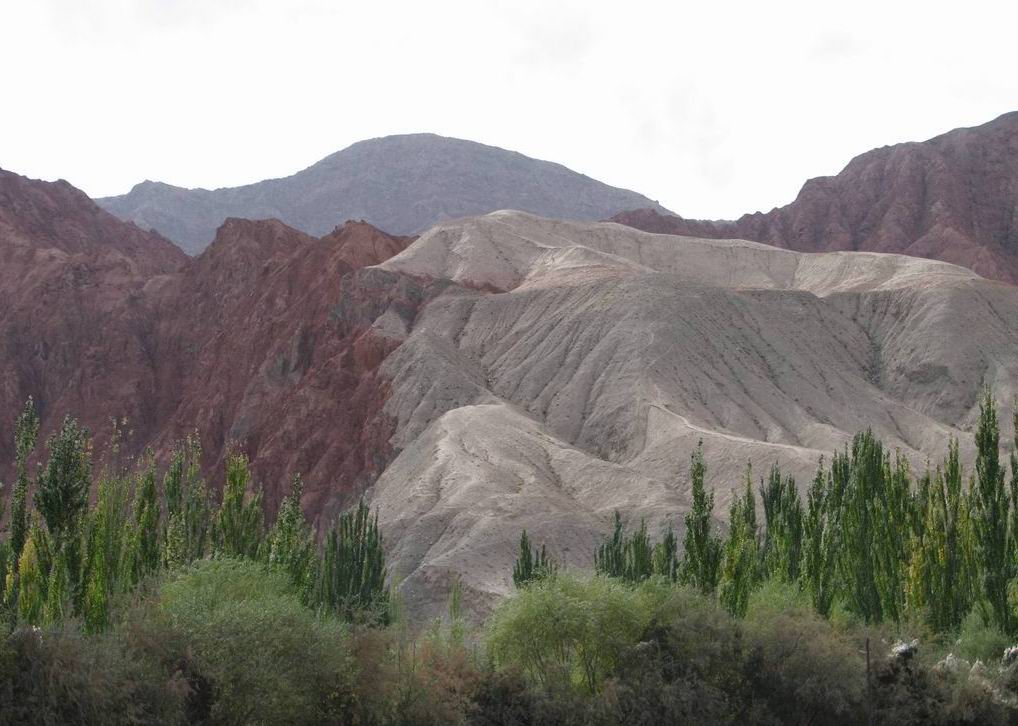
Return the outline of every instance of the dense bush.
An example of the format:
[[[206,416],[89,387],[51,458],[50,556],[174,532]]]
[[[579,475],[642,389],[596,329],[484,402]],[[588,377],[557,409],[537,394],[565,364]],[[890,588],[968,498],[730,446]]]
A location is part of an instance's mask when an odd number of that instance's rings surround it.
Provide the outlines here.
[[[112,634],[89,636],[82,634],[75,624],[69,623],[63,626],[45,629],[20,628],[0,644],[0,725],[42,724],[55,726],[65,724],[168,724],[184,722],[190,685],[178,672],[162,670],[157,662],[150,661],[132,649],[122,638]]]
[[[515,664],[541,685],[552,688],[575,687],[593,693],[598,692],[606,677],[617,669],[624,652],[646,628],[656,607],[667,597],[671,587],[657,580],[649,580],[634,589],[615,579],[599,576],[585,578],[564,574],[534,583],[497,610],[490,624],[487,641],[490,654],[494,664]]]
[[[199,672],[211,683],[215,695],[210,720],[219,724],[323,723],[337,720],[353,703],[353,669],[347,627],[337,619],[318,615],[302,605],[285,573],[271,570],[265,565],[246,560],[218,559],[199,562],[167,581],[159,591],[159,611],[167,617],[170,627],[182,635],[188,644]]]

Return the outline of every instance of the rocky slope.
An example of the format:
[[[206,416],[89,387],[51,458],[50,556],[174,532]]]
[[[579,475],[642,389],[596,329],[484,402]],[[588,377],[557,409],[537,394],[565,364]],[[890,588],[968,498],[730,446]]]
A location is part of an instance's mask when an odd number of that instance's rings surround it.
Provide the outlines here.
[[[668,521],[679,529],[688,499],[687,468],[690,454],[701,439],[721,516],[749,461],[759,473],[776,460],[806,484],[820,455],[845,445],[856,431],[869,427],[921,467],[929,456],[941,456],[951,434],[968,450],[975,395],[981,382],[992,383],[1003,402],[1018,392],[1018,290],[947,263],[876,253],[801,254],[747,241],[699,239],[648,234],[615,224],[584,225],[505,212],[438,226],[378,268],[418,278],[456,282],[423,310],[407,339],[380,367],[390,386],[385,410],[394,420],[395,459],[371,490],[411,609],[430,616],[441,613],[452,577],[460,573],[472,606],[482,610],[507,591],[516,542],[523,527],[569,565],[587,565],[614,509],[661,527]]]
[[[899,253],[946,261],[967,267],[986,277],[1018,284],[1018,112],[1012,112],[979,127],[957,129],[924,142],[900,144],[876,149],[853,159],[839,175],[808,180],[793,203],[766,213],[747,214],[735,221],[718,222],[689,220],[644,208],[616,215],[614,221],[652,232],[716,238],[743,238],[801,251],[857,250]]]
[[[552,217],[595,221],[634,207],[662,208],[642,195],[609,186],[559,165],[490,146],[426,133],[386,137],[359,142],[291,176],[238,187],[212,190],[183,188],[147,181],[137,185],[127,195],[96,200],[101,206],[120,217],[163,233],[191,254],[204,250],[226,217],[276,218],[311,235],[325,235],[342,219],[363,219],[390,232],[413,235],[442,220],[485,213],[502,208],[514,208]]]
[[[333,511],[375,478],[389,459],[387,420],[379,414],[386,387],[374,377],[378,364],[400,341],[400,329],[426,297],[426,285],[378,270],[357,278],[355,269],[381,261],[404,248],[413,238],[390,236],[362,222],[348,222],[322,238],[313,238],[276,221],[226,220],[206,253],[191,260],[167,240],[112,217],[64,181],[50,185],[3,172],[0,181],[0,411],[0,480],[10,480],[13,416],[30,394],[41,408],[44,438],[67,412],[76,415],[95,432],[98,459],[105,457],[114,418],[121,422],[120,458],[138,457],[149,446],[161,457],[177,440],[197,428],[201,435],[206,473],[217,479],[226,450],[234,446],[250,454],[272,505],[277,501],[291,472],[301,471],[308,480],[306,506],[315,515]]]
[[[0,412],[0,480],[6,481],[12,453],[14,416],[29,395],[35,396],[49,424],[65,412],[95,413],[91,424],[110,430],[109,417],[115,415],[138,419],[156,389],[151,366],[152,310],[145,298],[145,285],[151,280],[173,273],[186,263],[186,256],[166,239],[123,222],[95,206],[88,197],[65,182],[50,183],[31,180],[0,169]]]

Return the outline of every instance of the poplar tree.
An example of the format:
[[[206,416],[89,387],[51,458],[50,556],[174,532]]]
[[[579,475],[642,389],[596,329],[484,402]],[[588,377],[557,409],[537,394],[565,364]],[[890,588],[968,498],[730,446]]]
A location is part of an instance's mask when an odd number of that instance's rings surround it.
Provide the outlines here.
[[[1013,405],[1012,412],[1013,444],[1010,456],[1011,477],[1010,484],[1010,524],[1009,528],[1010,544],[1010,550],[1009,561],[1015,569],[1011,572],[1012,576],[1018,576],[1018,398]]]
[[[545,544],[541,545],[540,549],[532,547],[526,530],[522,531],[518,555],[513,570],[513,581],[516,588],[521,589],[530,584],[554,575],[557,570],[557,566],[547,554]]]
[[[951,438],[947,459],[932,474],[928,471],[919,481],[916,498],[921,524],[913,535],[908,580],[908,605],[913,611],[921,613],[934,630],[942,632],[956,629],[970,610],[975,581],[967,554],[970,535],[967,507],[963,491],[957,439]]]
[[[676,537],[670,524],[665,535],[660,542],[654,546],[653,561],[653,571],[655,575],[663,577],[672,582],[676,582],[678,577],[679,562],[677,552],[678,546]]]
[[[51,541],[57,586],[51,585],[46,609],[51,617],[64,610],[63,598],[69,598],[74,613],[80,613],[83,597],[81,532],[91,481],[91,446],[87,429],[81,428],[74,419],[66,416],[60,430],[48,440],[49,459],[38,481],[35,496],[35,504],[45,523]]]
[[[706,492],[704,481],[705,469],[701,441],[691,458],[690,472],[692,503],[691,509],[685,516],[684,557],[680,577],[683,582],[699,589],[704,593],[713,593],[717,587],[722,546],[720,537],[714,532],[712,517],[714,494]]]
[[[70,535],[80,522],[80,518],[86,508],[91,476],[91,455],[87,430],[80,427],[74,419],[66,417],[59,432],[53,435],[47,444],[50,451],[49,460],[39,480],[35,498],[36,509],[40,512],[51,536],[60,540]]]
[[[132,539],[129,553],[131,578],[133,583],[138,583],[146,576],[159,568],[161,562],[160,535],[160,509],[156,486],[156,474],[154,464],[150,462],[136,478],[134,493],[132,532]]]
[[[17,606],[17,615],[23,622],[33,625],[42,624],[44,607],[48,597],[49,574],[52,568],[52,561],[48,535],[39,526],[33,523],[29,529],[19,562],[20,591]]]
[[[883,521],[876,507],[885,487],[885,463],[882,443],[868,430],[855,435],[852,446],[851,462],[841,519],[842,536],[841,559],[841,575],[845,584],[845,595],[848,606],[868,623],[881,622],[884,614],[879,583],[881,554],[875,546],[878,528],[885,527],[891,523]]]
[[[258,559],[261,549],[263,536],[264,516],[262,504],[262,495],[260,491],[247,498],[247,491],[250,479],[250,474],[247,457],[235,453],[227,458],[226,467],[226,480],[224,486],[222,502],[217,515],[217,548],[220,553],[228,556]]]
[[[188,564],[205,556],[209,545],[212,513],[208,491],[200,470],[201,449],[196,436],[190,436],[175,449],[164,479],[164,503],[166,510],[165,531],[163,537],[163,561],[167,567],[176,567]]]
[[[817,470],[807,494],[807,508],[804,523],[804,547],[802,573],[802,582],[811,599],[814,609],[823,617],[829,616],[834,600],[836,590],[840,527],[839,519],[840,509],[839,492],[835,488],[835,470],[837,470],[839,485],[844,475],[846,455],[834,453],[831,472],[825,469],[823,456],[819,460]]]
[[[765,519],[764,536],[760,554],[763,577],[775,577],[785,582],[797,582],[800,574],[803,544],[803,509],[794,478],[790,476],[783,478],[776,462],[771,468],[766,485],[761,484],[760,493]]]
[[[640,527],[627,541],[625,553],[626,563],[624,578],[627,582],[634,584],[648,579],[654,572],[654,550],[647,531],[645,520],[641,518]]]
[[[85,562],[86,566],[83,614],[86,628],[92,632],[105,630],[109,620],[109,601],[112,594],[130,585],[133,581],[123,564],[126,549],[130,538],[127,482],[124,477],[106,476],[99,483],[96,504],[89,520]]]
[[[730,508],[729,525],[729,534],[723,548],[720,577],[719,598],[723,606],[734,616],[741,617],[746,614],[750,595],[757,579],[759,555],[758,548],[755,498],[752,489],[752,477],[751,468],[747,467],[744,495],[734,494]]]
[[[989,387],[984,387],[980,401],[979,420],[976,431],[976,475],[970,486],[975,550],[979,569],[979,583],[982,605],[989,618],[1004,632],[1011,632],[1012,618],[1007,599],[1007,586],[1014,568],[1010,561],[1011,547],[1009,539],[1010,503],[1004,480],[1005,474],[999,460],[999,428],[995,405]]]
[[[619,512],[615,510],[613,518],[613,527],[611,536],[602,542],[595,553],[595,571],[599,574],[609,577],[622,579],[625,575],[625,536],[624,529]]]
[[[29,530],[28,523],[28,502],[27,493],[29,482],[27,471],[27,460],[34,449],[38,434],[40,422],[36,412],[33,399],[29,398],[15,424],[15,451],[16,481],[12,496],[12,506],[10,527],[11,531],[11,552],[15,561],[20,558],[21,551],[26,542]],[[13,573],[17,574],[17,567],[14,567]]]
[[[908,462],[900,451],[896,451],[893,464],[888,453],[884,455],[883,475],[880,481],[882,486],[874,491],[875,497],[874,508],[878,525],[875,529],[874,547],[877,561],[877,585],[880,596],[882,614],[885,619],[899,621],[904,611],[909,548],[915,521],[910,468]]]
[[[635,584],[647,579],[653,575],[659,575],[674,582],[677,577],[678,568],[677,555],[677,543],[673,530],[669,528],[663,540],[658,543],[652,543],[646,527],[646,521],[642,519],[638,530],[631,535],[627,536],[619,514],[616,510],[612,535],[601,543],[595,553],[595,569],[599,574],[620,579],[628,583]]]
[[[365,621],[371,624],[388,624],[388,606],[390,594],[385,582],[387,575],[382,539],[376,516],[372,517],[368,506],[362,500],[355,511],[343,513],[325,538],[324,550],[318,566],[314,587],[311,593],[310,604],[334,612],[348,621]]]
[[[15,464],[16,478],[11,497],[11,517],[9,525],[11,534],[7,555],[10,585],[4,588],[9,610],[11,628],[16,624],[18,613],[20,559],[29,534],[28,495],[29,478],[27,472],[27,460],[35,448],[40,424],[33,400],[30,396],[15,423]]]
[[[300,592],[305,593],[310,586],[314,556],[314,541],[311,529],[305,518],[301,505],[303,486],[302,479],[299,474],[293,477],[289,494],[282,501],[274,524],[268,536],[268,558],[270,563],[284,569]]]

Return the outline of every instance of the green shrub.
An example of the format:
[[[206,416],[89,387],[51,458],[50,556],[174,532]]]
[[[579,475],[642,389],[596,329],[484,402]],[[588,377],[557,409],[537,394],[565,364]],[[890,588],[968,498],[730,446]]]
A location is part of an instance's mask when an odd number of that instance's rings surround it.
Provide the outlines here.
[[[335,718],[352,704],[354,673],[346,627],[336,619],[317,615],[301,605],[287,574],[252,561],[221,559],[200,561],[163,585],[159,593],[159,606],[173,628],[184,636],[202,675],[211,682],[215,695],[211,711],[213,723],[234,724],[321,723]]]
[[[999,662],[1006,648],[1015,644],[1014,640],[1003,633],[993,624],[985,622],[976,608],[963,620],[954,649],[955,654],[971,662],[981,660],[985,663],[995,663]]]
[[[122,638],[109,634],[84,636],[73,622],[64,626],[46,629],[20,628],[0,644],[0,725],[53,724],[94,724],[101,726],[120,724],[171,724],[184,722],[188,685],[183,679],[161,671],[157,664],[147,660],[127,646]]]
[[[498,667],[518,667],[538,683],[550,688],[573,686],[593,693],[598,691],[604,679],[615,670],[625,649],[633,645],[649,623],[656,607],[667,598],[671,587],[656,579],[649,580],[634,588],[614,579],[600,576],[585,578],[562,573],[557,577],[533,583],[504,602],[493,615],[488,632],[489,655]]]
[[[756,695],[766,701],[769,710],[783,723],[817,722],[824,723],[858,723],[866,697],[865,661],[855,644],[815,613],[808,598],[795,586],[769,581],[751,596],[747,616],[743,624],[746,653],[744,672]]]

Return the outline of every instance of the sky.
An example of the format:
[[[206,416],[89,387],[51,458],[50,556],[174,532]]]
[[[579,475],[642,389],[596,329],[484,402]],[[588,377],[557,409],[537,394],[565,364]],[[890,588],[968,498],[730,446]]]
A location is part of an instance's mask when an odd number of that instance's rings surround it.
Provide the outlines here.
[[[934,136],[955,127],[977,125],[1018,107],[1018,57],[1014,40],[1018,9],[1015,2],[777,2],[611,2],[555,0],[386,1],[292,0],[0,0],[0,167],[41,179],[65,178],[94,197],[124,193],[143,178],[212,189],[291,174],[360,139],[422,131],[479,141],[560,163],[607,183],[639,191],[685,217],[726,218],[791,202],[806,178],[837,173],[854,156],[877,146]]]

